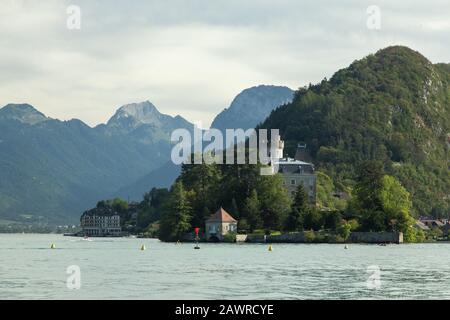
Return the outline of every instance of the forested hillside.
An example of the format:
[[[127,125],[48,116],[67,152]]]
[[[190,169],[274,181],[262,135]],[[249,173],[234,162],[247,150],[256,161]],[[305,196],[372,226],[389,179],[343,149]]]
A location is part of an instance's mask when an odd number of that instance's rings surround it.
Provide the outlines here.
[[[363,160],[378,160],[384,163],[386,172],[398,178],[411,194],[414,206],[413,211],[416,215],[446,216],[449,210],[450,192],[449,154],[450,142],[450,64],[433,64],[420,54],[406,47],[396,46],[386,48],[353,63],[349,67],[336,72],[330,80],[324,79],[321,83],[303,88],[296,92],[293,102],[274,110],[261,126],[265,128],[279,128],[282,138],[286,140],[287,151],[292,157],[297,141],[306,142],[317,168],[332,177],[336,184],[353,188],[357,167]]]

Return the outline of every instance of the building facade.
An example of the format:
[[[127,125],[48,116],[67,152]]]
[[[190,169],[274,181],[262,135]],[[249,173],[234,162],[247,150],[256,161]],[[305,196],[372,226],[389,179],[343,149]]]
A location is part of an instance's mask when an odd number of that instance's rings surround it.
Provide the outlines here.
[[[284,142],[279,139],[275,153],[271,158],[272,167],[274,173],[280,173],[283,178],[283,184],[291,197],[294,197],[299,185],[302,185],[308,196],[309,202],[312,206],[316,204],[316,191],[317,179],[314,166],[312,163],[304,161],[310,158],[309,157],[306,151],[306,144],[300,144],[298,145],[295,158],[284,157]]]
[[[122,233],[120,222],[120,217],[117,213],[113,212],[99,212],[95,209],[87,211],[82,215],[80,220],[81,224],[82,232],[84,236],[94,237],[115,236],[120,236]]]
[[[237,233],[237,221],[227,212],[221,207],[217,212],[210,217],[206,222],[205,230],[206,240],[209,241],[222,241],[225,235],[229,233]]]

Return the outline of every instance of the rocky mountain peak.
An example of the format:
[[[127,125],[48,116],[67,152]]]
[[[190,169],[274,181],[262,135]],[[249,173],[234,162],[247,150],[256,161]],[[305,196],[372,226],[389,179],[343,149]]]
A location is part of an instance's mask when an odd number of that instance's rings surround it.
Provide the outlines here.
[[[50,118],[47,117],[42,113],[29,104],[9,104],[0,109],[0,117],[6,119],[15,120],[24,123],[28,124],[33,125],[40,122],[49,120]]]

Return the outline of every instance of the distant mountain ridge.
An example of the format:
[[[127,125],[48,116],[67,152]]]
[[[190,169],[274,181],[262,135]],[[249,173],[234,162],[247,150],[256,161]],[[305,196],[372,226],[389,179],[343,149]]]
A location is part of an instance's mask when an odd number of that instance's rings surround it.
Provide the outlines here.
[[[237,95],[233,100],[230,106],[217,115],[212,123],[211,128],[215,128],[225,132],[226,129],[251,129],[264,120],[273,110],[281,105],[289,102],[293,100],[294,91],[284,86],[262,85],[246,89]],[[169,162],[157,169],[156,169],[133,183],[118,190],[114,195],[135,200],[141,200],[144,193],[155,187],[170,187],[181,171],[181,167]]]
[[[42,216],[56,222],[77,221],[81,212],[94,205],[100,199],[118,196],[128,200],[140,200],[143,194],[153,187],[169,187],[180,171],[180,167],[171,163],[170,158],[171,146],[170,133],[177,128],[185,128],[192,132],[194,125],[179,115],[174,117],[161,113],[149,100],[138,103],[132,103],[119,107],[111,118],[105,123],[91,128],[80,120],[61,121],[47,117],[29,104],[10,104],[0,109],[0,152],[3,156],[0,160],[0,218],[26,221]],[[229,109],[225,109],[214,121],[224,128],[251,128],[263,120],[270,111],[293,98],[293,91],[287,87],[271,86],[259,86],[244,90],[233,101]]]
[[[289,88],[284,86],[261,85],[246,89],[237,95],[233,100],[229,108],[224,109],[223,111],[216,116],[211,125],[211,128],[215,128],[224,132],[227,129],[233,129],[240,128],[245,129],[254,128],[268,116],[273,110],[281,105],[291,102],[295,92]]]
[[[92,128],[79,120],[62,121],[48,118],[29,104],[9,104],[0,110],[0,189],[0,218],[21,219],[40,216],[49,217],[50,221],[78,221],[80,212],[94,205],[98,200],[108,196],[122,186],[130,184],[168,161],[171,149],[170,132],[172,128],[185,128],[192,131],[192,124],[181,117],[172,117],[160,113],[149,101],[128,105],[120,108],[107,124]],[[119,115],[125,115],[123,119]]]

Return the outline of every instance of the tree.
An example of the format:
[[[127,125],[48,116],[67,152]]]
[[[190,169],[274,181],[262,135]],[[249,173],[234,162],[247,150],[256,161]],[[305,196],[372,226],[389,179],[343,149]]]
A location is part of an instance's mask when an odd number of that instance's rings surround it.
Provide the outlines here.
[[[267,230],[280,230],[283,222],[284,222],[286,217],[290,210],[291,200],[286,190],[283,186],[281,175],[277,174],[272,176],[261,176],[261,181],[258,187],[258,193],[261,204],[261,209],[263,225]]]
[[[386,227],[386,220],[381,197],[381,191],[383,187],[383,182],[384,170],[382,165],[380,162],[372,161],[366,161],[359,167],[358,180],[355,189],[355,193],[356,197],[355,202],[355,209],[360,211],[361,228],[366,231],[385,231]]]
[[[356,220],[352,220],[346,221],[347,220],[342,220],[336,231],[343,239],[345,241],[347,240],[353,230],[355,230],[358,226],[358,224]]]
[[[184,164],[182,167],[182,172],[178,179],[178,180],[182,182],[187,194],[189,201],[191,204],[193,213],[192,222],[193,225],[203,225],[205,220],[212,212],[205,212],[204,208],[214,210],[222,205],[219,201],[219,197],[218,197],[221,184],[221,173],[219,167],[215,164],[210,164],[202,163],[200,164]]]
[[[360,172],[359,179],[355,188],[356,194],[355,210],[361,211],[361,229],[367,231],[398,231],[406,233],[413,227],[414,221],[410,213],[412,205],[409,193],[394,176],[384,175],[381,164],[374,162],[367,162],[362,168]]]
[[[307,210],[306,211],[303,216],[303,225],[304,229],[317,231],[321,229],[323,225],[322,221],[322,217],[320,213],[316,208],[312,207]]]
[[[238,204],[237,206],[236,200],[234,197],[231,202],[230,209],[229,207],[229,212],[234,218],[239,219],[240,215],[239,214]]]
[[[386,219],[389,225],[389,231],[399,231],[404,232],[414,224],[412,217],[410,216],[410,212],[412,205],[409,192],[405,189],[395,177],[385,175],[382,179],[382,187],[380,191],[380,198],[382,202],[383,209],[386,214]]]
[[[260,211],[261,207],[257,192],[254,188],[251,193],[250,197],[247,197],[244,204],[243,215],[245,218],[248,225],[249,231],[252,232],[256,229],[260,227],[261,227],[261,220]]]
[[[181,181],[177,181],[172,187],[169,198],[166,211],[161,220],[160,233],[160,239],[164,241],[174,241],[181,240],[187,231],[188,232],[192,228],[190,223],[192,210],[187,198],[183,185]]]
[[[357,200],[361,209],[369,211],[376,211],[382,209],[382,201],[380,198],[380,191],[382,187],[383,182],[382,181],[384,174],[383,166],[380,162],[372,161],[365,161],[359,169],[358,179],[357,183],[355,187],[355,191]]]
[[[341,214],[339,211],[328,211],[322,213],[324,222],[324,227],[325,229],[336,230],[341,224],[342,219]]]
[[[138,231],[141,231],[145,229],[152,223],[161,219],[167,201],[170,195],[169,190],[165,188],[152,188],[151,191],[144,194],[144,198],[140,205],[140,209],[138,213],[136,226]]]
[[[308,209],[308,198],[306,193],[302,185],[299,185],[296,192],[293,202],[291,210],[286,220],[285,229],[289,231],[298,231],[303,229],[303,219]]]

